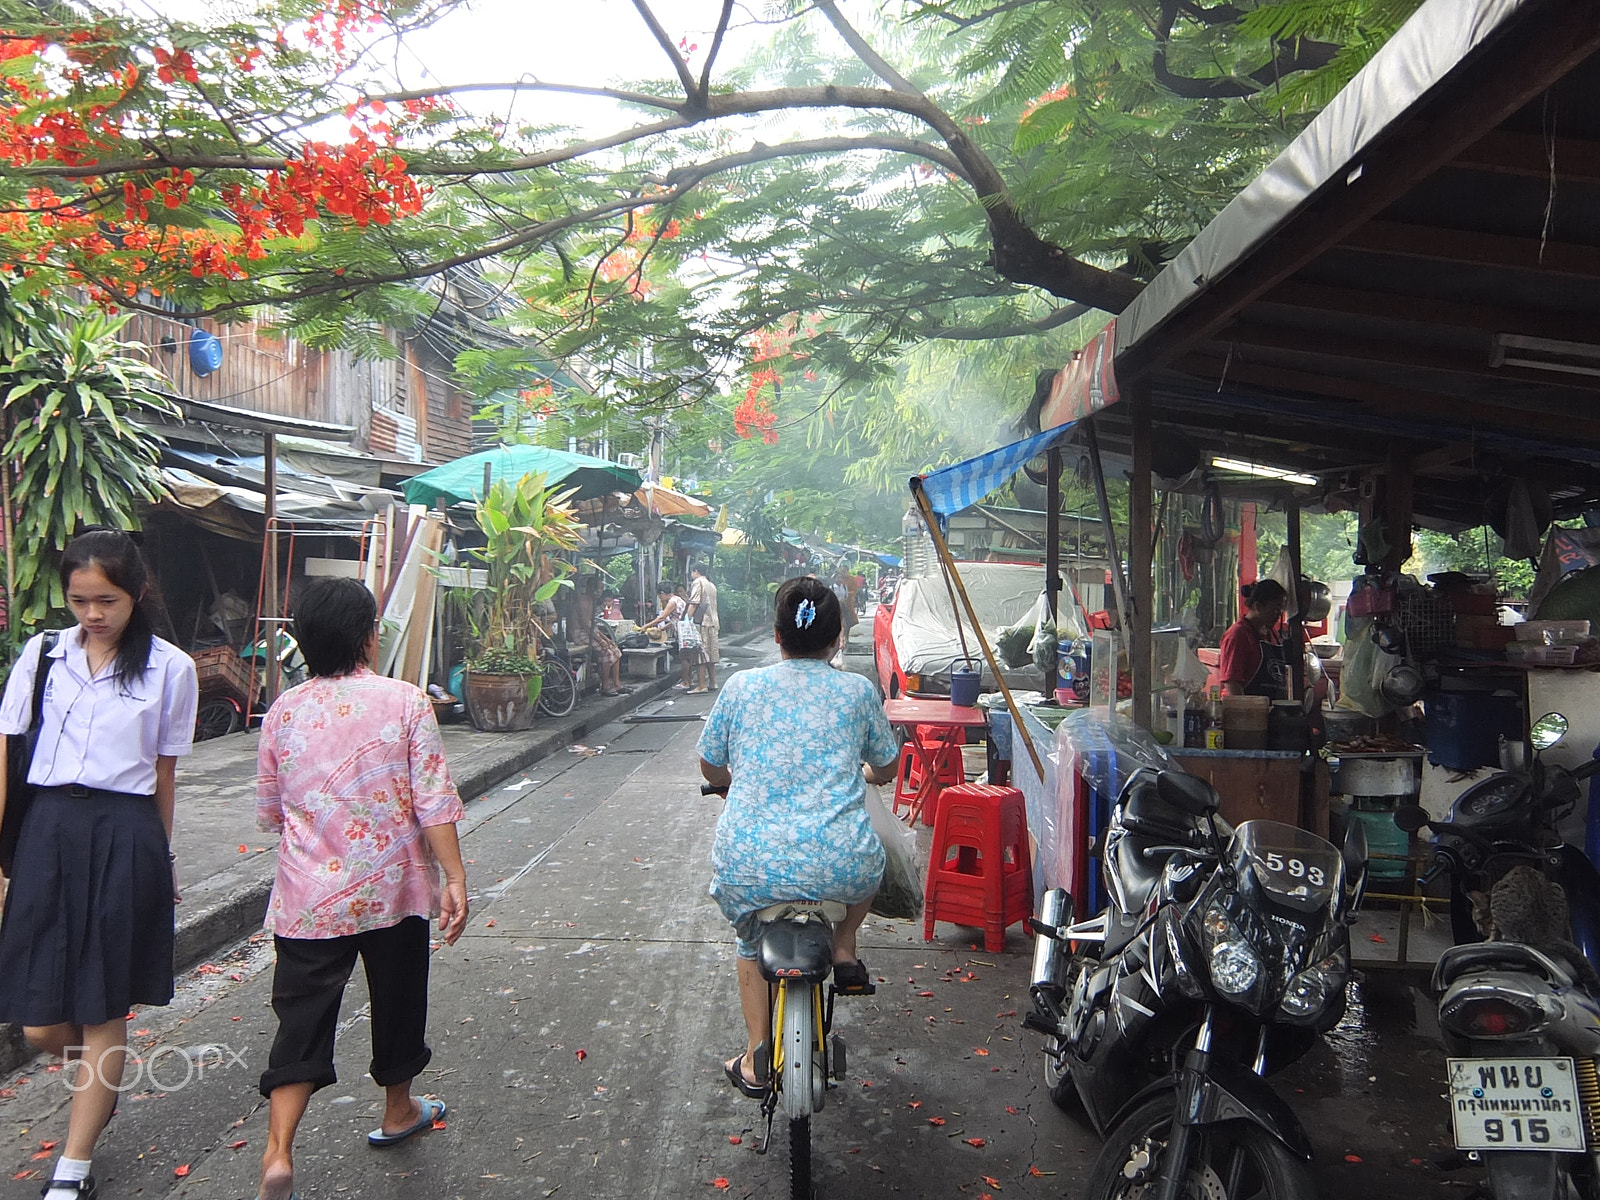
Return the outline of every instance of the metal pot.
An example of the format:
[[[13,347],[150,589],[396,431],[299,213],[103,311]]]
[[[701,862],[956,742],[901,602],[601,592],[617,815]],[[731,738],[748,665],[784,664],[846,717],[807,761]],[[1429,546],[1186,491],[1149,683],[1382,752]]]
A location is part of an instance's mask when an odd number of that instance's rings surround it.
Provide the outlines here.
[[[1402,661],[1390,669],[1380,684],[1380,692],[1384,699],[1394,705],[1401,707],[1414,703],[1422,694],[1424,687],[1424,681],[1420,672],[1408,663]]]
[[[1315,624],[1327,619],[1331,610],[1331,591],[1325,583],[1302,577],[1299,582],[1298,593],[1298,601],[1302,622],[1309,624]]]

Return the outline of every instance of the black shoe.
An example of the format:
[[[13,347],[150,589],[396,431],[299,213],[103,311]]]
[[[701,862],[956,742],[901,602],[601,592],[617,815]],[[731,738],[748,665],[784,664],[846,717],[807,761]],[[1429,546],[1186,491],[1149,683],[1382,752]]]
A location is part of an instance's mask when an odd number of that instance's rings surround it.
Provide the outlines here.
[[[868,970],[859,959],[853,962],[836,964],[834,968],[834,990],[840,995],[874,995],[876,990],[875,986],[870,980]]]
[[[76,1190],[80,1200],[96,1200],[98,1193],[97,1185],[92,1175],[75,1181],[59,1181],[51,1180],[44,1185],[41,1191],[41,1197],[47,1195],[52,1189],[59,1188]]]

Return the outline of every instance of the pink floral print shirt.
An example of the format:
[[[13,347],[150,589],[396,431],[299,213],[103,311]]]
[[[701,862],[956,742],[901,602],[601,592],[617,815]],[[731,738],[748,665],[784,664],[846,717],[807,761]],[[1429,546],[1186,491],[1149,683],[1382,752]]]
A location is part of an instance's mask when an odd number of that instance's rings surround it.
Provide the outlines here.
[[[276,877],[265,924],[278,936],[305,939],[341,937],[393,925],[410,915],[433,919],[439,912],[439,874],[421,829],[460,820],[464,808],[447,769],[441,737],[430,703],[419,688],[360,668],[348,676],[317,677],[281,695],[266,714],[258,752],[257,817],[263,831],[280,833]]]

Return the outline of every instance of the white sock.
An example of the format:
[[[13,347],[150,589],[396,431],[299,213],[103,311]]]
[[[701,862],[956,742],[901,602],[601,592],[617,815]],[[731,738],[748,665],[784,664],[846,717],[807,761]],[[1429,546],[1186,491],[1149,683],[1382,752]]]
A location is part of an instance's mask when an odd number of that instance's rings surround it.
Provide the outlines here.
[[[87,1177],[91,1173],[92,1160],[75,1160],[64,1156],[57,1161],[52,1177],[52,1182],[62,1181],[70,1183],[74,1183]],[[80,1195],[76,1188],[66,1189],[53,1187],[46,1193],[44,1200],[75,1200]]]

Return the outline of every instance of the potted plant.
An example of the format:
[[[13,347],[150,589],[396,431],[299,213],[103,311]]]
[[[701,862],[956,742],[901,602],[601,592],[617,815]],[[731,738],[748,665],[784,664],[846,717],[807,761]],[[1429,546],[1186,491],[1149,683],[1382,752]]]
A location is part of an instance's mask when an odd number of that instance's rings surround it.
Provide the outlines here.
[[[569,583],[573,565],[557,556],[582,545],[582,526],[567,501],[571,491],[558,493],[546,487],[544,474],[530,474],[515,482],[497,480],[476,506],[475,515],[486,544],[473,552],[488,572],[486,588],[455,590],[462,602],[473,649],[466,663],[463,691],[468,713],[479,731],[506,732],[530,728],[543,679],[538,640],[545,634],[537,608]]]

